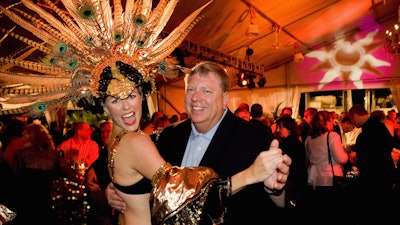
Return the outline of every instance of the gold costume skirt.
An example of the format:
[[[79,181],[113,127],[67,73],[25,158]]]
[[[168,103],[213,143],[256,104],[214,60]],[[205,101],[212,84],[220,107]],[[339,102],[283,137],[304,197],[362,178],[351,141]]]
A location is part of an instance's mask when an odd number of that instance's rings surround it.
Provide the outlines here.
[[[227,181],[221,180],[217,174],[211,168],[199,166],[200,167],[183,167],[173,166],[166,164],[157,171],[153,178],[154,187],[150,197],[150,202],[152,217],[152,225],[159,225],[161,224],[166,225],[172,224],[176,225],[183,224],[187,225],[214,224],[219,224],[223,222],[226,211],[225,203],[226,199],[229,194],[229,185]]]

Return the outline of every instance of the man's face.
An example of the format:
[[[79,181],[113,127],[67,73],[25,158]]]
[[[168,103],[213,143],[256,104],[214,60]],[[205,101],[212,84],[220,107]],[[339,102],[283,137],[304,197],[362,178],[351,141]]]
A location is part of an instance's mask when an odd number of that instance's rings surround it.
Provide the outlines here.
[[[310,112],[309,111],[305,111],[304,114],[304,118],[307,123],[311,124],[312,117]]]
[[[226,107],[228,99],[228,92],[223,92],[220,85],[220,81],[214,73],[210,73],[205,76],[201,76],[197,74],[192,75],[188,80],[185,92],[185,107],[186,111],[191,119],[196,128],[199,132],[204,133],[210,130],[219,120],[222,116]]]
[[[110,137],[111,131],[112,129],[111,124],[107,123],[107,124],[102,127],[101,126],[100,133],[100,134],[103,144],[106,145],[108,141],[109,135]]]
[[[362,125],[363,124],[361,118],[358,114],[355,113],[353,114],[350,116],[349,115],[351,122],[351,124],[355,127],[360,128]]]
[[[397,116],[397,113],[395,112],[389,112],[388,117],[389,120],[395,121]]]
[[[78,135],[82,138],[86,139],[90,139],[93,132],[93,131],[89,124],[82,124],[82,125],[78,131]]]
[[[346,121],[346,122],[342,124],[342,128],[344,133],[351,132],[354,128],[353,124],[349,121]]]

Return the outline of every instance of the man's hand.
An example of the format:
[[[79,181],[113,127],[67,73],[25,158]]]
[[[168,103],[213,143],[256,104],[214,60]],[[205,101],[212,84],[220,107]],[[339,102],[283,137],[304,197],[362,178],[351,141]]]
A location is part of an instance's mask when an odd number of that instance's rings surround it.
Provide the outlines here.
[[[90,168],[87,172],[87,185],[88,187],[91,192],[95,191],[100,190],[100,187],[98,183],[97,176],[94,169],[92,168]]]
[[[282,156],[281,160],[277,162],[276,166],[276,170],[268,177],[264,180],[264,186],[269,189],[272,190],[282,190],[286,184],[287,178],[289,174],[289,169],[292,162],[291,158],[287,155],[282,155]],[[277,140],[273,140],[270,146],[270,150],[268,151],[275,151],[275,149],[279,149],[279,143]]]
[[[124,212],[126,209],[126,204],[120,196],[116,193],[115,188],[111,182],[107,187],[105,191],[105,194],[108,202],[111,207],[117,210],[121,213],[125,213]]]

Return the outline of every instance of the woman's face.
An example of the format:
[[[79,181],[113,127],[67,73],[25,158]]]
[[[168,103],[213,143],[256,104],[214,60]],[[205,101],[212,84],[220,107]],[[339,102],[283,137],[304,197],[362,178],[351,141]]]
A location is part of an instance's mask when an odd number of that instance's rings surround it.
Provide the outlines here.
[[[281,124],[278,124],[277,129],[277,131],[281,137],[285,138],[289,136],[290,134],[290,130],[289,130]]]
[[[134,89],[129,96],[125,99],[121,99],[110,96],[107,96],[103,105],[104,111],[110,116],[113,121],[113,126],[120,127],[118,128],[133,131],[138,131],[139,129],[141,119],[142,115],[142,97],[136,88]]]

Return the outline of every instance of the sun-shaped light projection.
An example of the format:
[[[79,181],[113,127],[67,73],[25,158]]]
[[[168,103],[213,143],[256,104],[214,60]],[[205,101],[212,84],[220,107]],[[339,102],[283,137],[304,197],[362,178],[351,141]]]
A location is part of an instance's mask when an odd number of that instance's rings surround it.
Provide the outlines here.
[[[340,89],[345,89],[349,88],[364,89],[364,82],[391,75],[396,62],[395,57],[388,57],[383,48],[382,42],[382,38],[378,37],[381,30],[377,28],[368,32],[364,36],[361,31],[358,36],[350,38],[337,40],[332,46],[322,49],[313,51],[306,54],[304,62],[296,65],[297,72],[302,80],[306,83],[318,83],[317,90]]]

